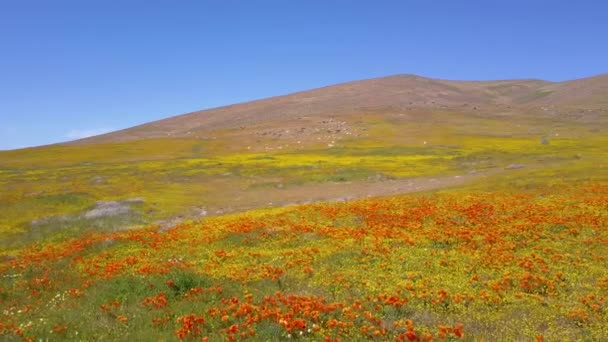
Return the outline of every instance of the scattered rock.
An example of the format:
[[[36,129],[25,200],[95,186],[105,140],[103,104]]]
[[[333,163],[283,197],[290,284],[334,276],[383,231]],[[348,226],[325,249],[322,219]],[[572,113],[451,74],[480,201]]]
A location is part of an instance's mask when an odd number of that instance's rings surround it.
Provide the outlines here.
[[[169,230],[179,223],[177,220],[167,220],[158,222],[159,226],[160,227],[156,230],[161,233],[165,232]]]
[[[129,213],[131,210],[128,205],[118,201],[99,201],[94,208],[84,213],[84,217],[89,219],[92,218],[96,218],[112,216],[116,216]]]
[[[106,177],[97,175],[99,176],[95,176],[90,179],[90,183],[93,185],[99,185],[106,184]]]
[[[335,200],[337,202],[346,202],[351,201],[355,199],[353,196],[344,196],[346,197],[342,197]]]
[[[111,238],[106,238],[101,244],[102,247],[105,248],[106,248],[114,244],[115,242],[115,240]]]
[[[523,164],[511,164],[507,166],[504,168],[506,169],[512,170],[517,169],[521,169],[525,167],[525,165]]]
[[[128,199],[121,201],[122,203],[127,204],[140,204],[144,203],[144,199],[139,197],[136,198]]]
[[[58,216],[54,216],[44,217],[30,221],[30,225],[33,227],[51,223],[52,222],[65,222],[70,220],[74,218],[73,217],[66,215],[62,215]]]

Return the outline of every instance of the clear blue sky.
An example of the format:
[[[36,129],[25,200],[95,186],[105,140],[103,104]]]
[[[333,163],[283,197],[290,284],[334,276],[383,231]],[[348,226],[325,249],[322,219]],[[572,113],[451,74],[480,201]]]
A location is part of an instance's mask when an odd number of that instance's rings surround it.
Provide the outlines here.
[[[190,111],[293,92],[346,81],[402,73],[449,79],[485,79],[538,78],[550,80],[574,79],[608,72],[608,1],[546,1],[536,0],[432,1],[310,1],[283,0],[277,1],[154,1],[114,0],[96,1],[0,0],[0,150],[57,142],[99,132],[118,129]]]

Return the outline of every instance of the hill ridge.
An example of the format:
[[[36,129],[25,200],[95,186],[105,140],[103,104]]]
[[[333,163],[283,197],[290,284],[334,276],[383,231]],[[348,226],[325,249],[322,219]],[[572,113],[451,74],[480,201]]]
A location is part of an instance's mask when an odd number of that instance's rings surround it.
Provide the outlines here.
[[[380,77],[346,82],[297,92],[185,113],[97,136],[74,141],[67,143],[89,143],[136,140],[149,138],[176,137],[200,137],[206,132],[219,129],[233,129],[245,126],[252,126],[293,121],[303,117],[313,117],[317,119],[347,115],[372,110],[406,111],[411,110],[473,110],[485,108],[489,111],[540,110],[546,105],[570,107],[593,106],[600,108],[608,101],[608,73],[591,77],[559,82],[532,79],[464,81],[438,79],[409,74],[397,74]]]

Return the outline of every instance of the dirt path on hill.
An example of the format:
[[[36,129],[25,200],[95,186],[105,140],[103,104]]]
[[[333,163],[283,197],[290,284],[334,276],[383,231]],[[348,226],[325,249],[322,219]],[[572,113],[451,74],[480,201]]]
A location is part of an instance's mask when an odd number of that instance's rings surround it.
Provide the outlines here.
[[[505,170],[501,168],[471,174],[434,177],[424,177],[390,180],[333,182],[286,186],[281,188],[273,187],[267,187],[255,189],[241,189],[231,188],[227,183],[224,189],[222,197],[214,200],[214,204],[199,207],[199,217],[214,216],[266,207],[278,207],[319,202],[340,202],[372,197],[385,196],[435,190],[462,185],[476,179],[496,174]],[[214,184],[214,187],[222,185]]]

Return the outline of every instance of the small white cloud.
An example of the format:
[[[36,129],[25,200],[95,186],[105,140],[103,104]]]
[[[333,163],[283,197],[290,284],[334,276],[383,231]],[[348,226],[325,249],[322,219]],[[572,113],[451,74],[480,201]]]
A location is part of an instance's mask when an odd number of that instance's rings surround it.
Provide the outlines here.
[[[113,129],[107,128],[99,128],[95,129],[78,129],[69,131],[65,136],[69,139],[75,140],[77,139],[81,139],[106,133],[113,131]]]

